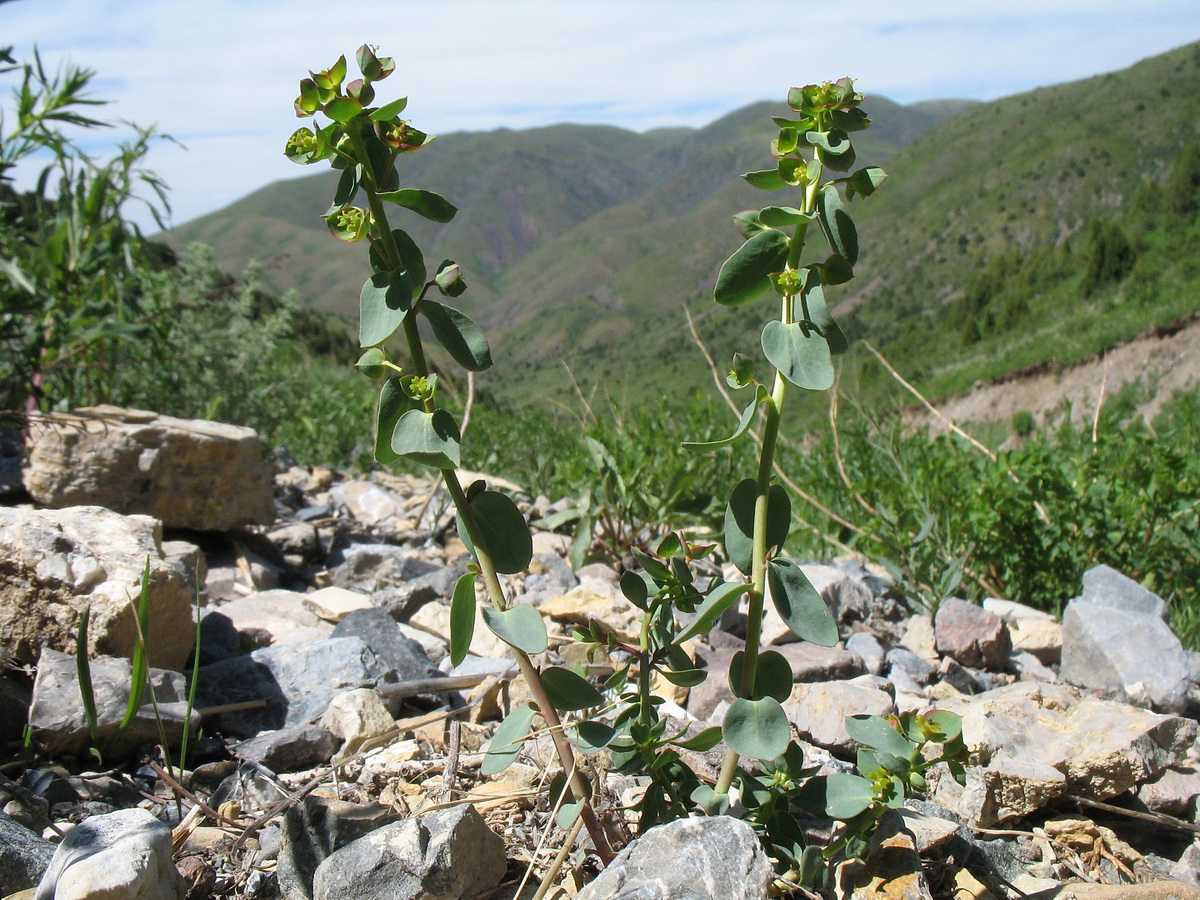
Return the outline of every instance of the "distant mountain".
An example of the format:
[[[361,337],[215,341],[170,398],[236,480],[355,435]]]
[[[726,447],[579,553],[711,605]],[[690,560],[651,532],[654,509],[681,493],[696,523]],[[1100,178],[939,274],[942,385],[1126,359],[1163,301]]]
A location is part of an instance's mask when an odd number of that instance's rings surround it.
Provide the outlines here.
[[[730,348],[753,349],[761,323],[743,326],[747,316],[714,307],[709,294],[720,263],[739,245],[731,214],[781,200],[747,186],[737,174],[769,165],[770,114],[785,112],[783,105],[765,102],[748,106],[699,129],[663,129],[640,134],[603,126],[562,125],[532,130],[449,134],[404,161],[403,182],[443,193],[461,208],[455,222],[443,226],[400,217],[433,263],[448,256],[464,264],[471,288],[459,301],[489,331],[497,363],[488,388],[514,399],[564,391],[563,358],[584,385],[601,383],[615,395],[668,391],[709,378],[702,359],[685,334],[684,305],[700,316],[701,332],[723,359]],[[856,279],[835,299],[850,331],[905,350],[914,365],[936,366],[954,349],[941,333],[947,312],[972,278],[1004,254],[1075,241],[1094,216],[1120,216],[1142,184],[1163,180],[1182,147],[1200,138],[1200,43],[1144,61],[1127,70],[981,104],[956,99],[902,106],[870,95],[865,106],[874,124],[855,138],[861,164],[886,163],[890,181],[876,197],[854,207],[863,241]],[[294,289],[319,309],[352,314],[366,273],[365,249],[332,241],[319,218],[332,194],[335,176],[327,173],[273,184],[222,210],[174,229],[170,241],[210,243],[222,264],[235,271],[252,257],[266,263],[270,287]]]

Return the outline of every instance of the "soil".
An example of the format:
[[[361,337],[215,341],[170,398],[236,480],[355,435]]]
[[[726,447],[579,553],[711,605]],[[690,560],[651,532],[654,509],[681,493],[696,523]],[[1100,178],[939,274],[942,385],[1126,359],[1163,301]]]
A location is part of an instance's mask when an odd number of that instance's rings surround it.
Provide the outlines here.
[[[956,423],[1007,422],[1020,410],[1032,412],[1039,426],[1061,421],[1068,403],[1073,424],[1090,425],[1095,418],[1098,406],[1110,400],[1126,385],[1139,383],[1147,392],[1134,413],[1150,422],[1175,392],[1193,390],[1200,384],[1200,314],[1167,326],[1153,329],[1088,361],[1064,368],[1051,363],[1010,377],[1001,382],[977,384],[969,393],[940,401],[937,405],[940,411]],[[941,430],[931,415],[927,423],[933,430]]]

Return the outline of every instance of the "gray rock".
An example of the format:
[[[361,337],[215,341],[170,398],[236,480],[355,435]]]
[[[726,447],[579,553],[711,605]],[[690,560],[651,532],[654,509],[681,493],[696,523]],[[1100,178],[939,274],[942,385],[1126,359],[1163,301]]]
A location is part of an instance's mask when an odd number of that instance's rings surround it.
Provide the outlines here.
[[[3,812],[0,812],[0,897],[35,887],[54,855],[54,845],[44,840]]]
[[[107,755],[121,757],[141,744],[159,742],[160,726],[169,744],[177,747],[188,719],[184,676],[178,673],[152,669],[143,702],[133,721],[124,731],[118,727],[126,712],[132,678],[132,666],[124,659],[100,658],[89,661],[96,711],[100,746]],[[46,754],[85,755],[92,740],[80,692],[76,658],[51,649],[44,649],[39,660],[29,717],[35,744]],[[199,733],[201,715],[193,709],[190,720],[191,733]]]
[[[420,644],[403,634],[395,620],[385,610],[372,608],[354,611],[335,626],[331,638],[359,637],[388,665],[396,671],[398,680],[415,680],[431,677],[438,672]]]
[[[328,763],[338,748],[338,739],[325,728],[315,724],[304,724],[266,733],[234,745],[233,751],[236,756],[253,760],[274,772],[283,774],[309,769]]]
[[[942,655],[951,657],[964,666],[1001,670],[1007,662],[1012,646],[1008,628],[1000,617],[976,605],[954,598],[947,598],[939,606],[934,619],[937,652]]]
[[[848,637],[845,644],[847,650],[858,654],[863,661],[868,674],[877,675],[883,675],[886,668],[886,660],[887,648],[875,635],[869,632],[856,632]]]
[[[133,808],[91,817],[71,830],[58,847],[34,895],[34,900],[54,900],[58,898],[119,897],[131,900],[182,900],[186,888],[172,861],[172,830],[143,808]]]
[[[1083,592],[1079,600],[1105,608],[1122,610],[1129,613],[1157,617],[1165,623],[1169,621],[1168,605],[1159,597],[1136,582],[1111,567],[1102,564],[1087,571],[1083,576]]]
[[[887,679],[894,684],[897,690],[907,693],[918,694],[936,678],[937,671],[933,666],[906,647],[896,647],[887,652],[886,660],[888,667]]]
[[[774,649],[786,658],[791,666],[794,682],[814,682],[836,680],[844,680],[866,674],[866,667],[862,658],[853,652],[836,647],[825,647],[808,642],[781,645]]]
[[[203,612],[200,622],[200,636],[199,659],[202,666],[240,655],[242,651],[241,636],[238,629],[230,618],[222,612],[209,608]]]
[[[270,647],[200,668],[196,702],[199,708],[266,699],[266,707],[221,713],[213,717],[217,728],[233,735],[251,737],[263,731],[298,725],[318,718],[337,694],[346,690],[395,682],[395,673],[359,637],[326,640],[298,647]]]
[[[313,883],[313,900],[458,900],[493,890],[503,878],[507,866],[503,839],[490,830],[472,804],[463,804],[414,819],[408,819],[385,826],[337,850],[318,866]]]
[[[750,826],[740,820],[725,816],[682,819],[650,829],[619,853],[609,866],[577,895],[578,900],[764,900],[773,874],[770,862]]]
[[[696,642],[696,662],[698,667],[705,669],[708,673],[706,680],[688,690],[687,711],[701,721],[707,721],[722,701],[732,702],[735,698],[729,686],[728,675],[729,667],[734,655],[745,645],[739,640],[730,637],[727,645],[715,647],[706,642]],[[719,633],[714,632],[710,638]]]
[[[1112,606],[1103,606],[1077,599],[1069,603],[1063,617],[1063,643],[1060,675],[1065,680],[1082,687],[1112,692],[1137,704],[1168,712],[1182,712],[1186,706],[1190,672],[1187,657],[1179,640],[1159,617]]]
[[[37,660],[41,647],[73,652],[82,609],[91,607],[88,646],[91,656],[131,656],[137,640],[130,600],[138,598],[146,560],[150,560],[148,653],[151,666],[181,669],[195,643],[192,621],[193,590],[182,564],[165,562],[161,549],[161,523],[145,516],[125,516],[96,506],[57,510],[0,508],[0,654],[29,664]]]
[[[291,807],[284,816],[282,839],[278,857],[277,870],[280,890],[285,900],[310,900],[313,896],[313,879],[319,865],[337,850],[389,823],[396,821],[399,815],[389,807],[376,803],[358,805],[328,798],[307,796],[301,805]]]
[[[437,564],[418,556],[413,549],[389,544],[353,544],[345,549],[332,553],[327,562],[333,569],[333,578],[335,586],[372,592],[383,586],[403,584],[429,574],[438,568]]]
[[[31,701],[31,693],[27,687],[0,670],[0,747],[17,745],[22,741],[24,725],[28,720],[28,712]]]
[[[143,411],[104,406],[36,418],[31,428],[24,477],[26,488],[40,505],[56,508],[87,505],[104,507],[123,514],[151,515],[169,527],[224,531],[239,525],[270,522],[275,517],[271,473],[254,430],[216,422],[185,420]]]

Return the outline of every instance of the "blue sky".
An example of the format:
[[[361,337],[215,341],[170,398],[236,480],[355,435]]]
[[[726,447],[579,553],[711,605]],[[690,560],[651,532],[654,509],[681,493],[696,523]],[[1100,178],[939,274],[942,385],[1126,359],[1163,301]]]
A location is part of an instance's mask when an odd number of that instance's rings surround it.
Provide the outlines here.
[[[861,90],[903,103],[946,97],[989,99],[1125,67],[1140,59],[1200,39],[1200,4],[1194,0],[1142,0],[1134,11],[1126,0],[908,0],[844,0],[838,26],[822,24],[820,3],[795,0],[367,0],[343,3],[290,0],[20,0],[0,4],[0,46],[11,44],[22,58],[36,45],[51,68],[65,60],[97,71],[92,95],[113,101],[102,114],[160,128],[184,146],[162,142],[147,163],[169,183],[175,223],[222,207],[268,182],[310,174],[281,157],[282,144],[298,123],[291,109],[299,78],[370,41],[399,60],[397,73],[379,87],[381,101],[407,94],[413,124],[432,133],[529,127],[567,121],[609,123],[637,130],[667,125],[700,126],[740,106],[762,99],[782,99],[789,86],[851,75]],[[8,74],[0,88],[4,106],[16,76]]]

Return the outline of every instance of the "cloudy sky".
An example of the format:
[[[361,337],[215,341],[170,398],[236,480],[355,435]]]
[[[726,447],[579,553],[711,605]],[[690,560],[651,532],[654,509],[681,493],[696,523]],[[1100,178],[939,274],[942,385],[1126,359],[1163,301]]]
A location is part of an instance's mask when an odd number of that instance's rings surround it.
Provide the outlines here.
[[[380,86],[380,101],[407,94],[413,124],[432,133],[529,127],[567,121],[611,123],[639,131],[668,124],[700,126],[740,106],[762,99],[782,99],[789,86],[851,75],[861,90],[903,103],[946,97],[990,99],[1120,68],[1200,38],[1200,4],[1194,0],[1142,0],[1133,12],[1127,0],[855,0],[825,4],[804,0],[357,0],[353,3],[269,0],[19,0],[0,3],[0,44],[25,59],[35,45],[50,68],[66,61],[95,70],[93,96],[111,101],[103,115],[158,127],[184,146],[162,142],[147,161],[169,184],[176,224],[219,208],[272,181],[309,174],[281,157],[284,140],[299,125],[291,109],[299,78],[370,41],[398,60],[398,72]],[[841,10],[836,28],[821,22],[821,7]],[[17,75],[0,76],[4,106]],[[28,165],[22,179],[36,176]]]

